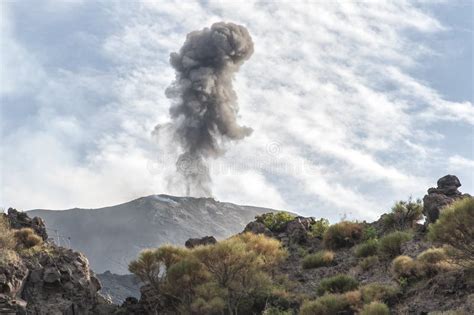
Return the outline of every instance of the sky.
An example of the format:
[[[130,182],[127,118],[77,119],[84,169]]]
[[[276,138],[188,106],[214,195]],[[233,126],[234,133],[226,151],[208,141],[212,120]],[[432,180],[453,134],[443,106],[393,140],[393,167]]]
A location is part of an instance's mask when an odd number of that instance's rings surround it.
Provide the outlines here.
[[[251,137],[226,145],[227,153],[221,158],[210,161],[213,195],[217,200],[293,211],[303,215],[328,218],[332,221],[342,219],[375,220],[397,200],[422,197],[445,174],[455,174],[460,178],[463,192],[474,193],[473,19],[473,3],[469,1],[277,1],[115,1],[56,0],[25,1],[4,0],[0,4],[0,100],[1,160],[0,207],[63,209],[77,207],[93,208],[117,204],[151,194],[183,195],[185,188],[169,185],[175,175],[176,144],[159,142],[151,135],[155,125],[169,122],[170,102],[163,93],[175,77],[169,62],[169,53],[179,50],[189,32],[211,26],[213,22],[226,21],[246,26],[254,40],[255,52],[235,76],[234,87],[239,99],[239,122],[254,129]]]

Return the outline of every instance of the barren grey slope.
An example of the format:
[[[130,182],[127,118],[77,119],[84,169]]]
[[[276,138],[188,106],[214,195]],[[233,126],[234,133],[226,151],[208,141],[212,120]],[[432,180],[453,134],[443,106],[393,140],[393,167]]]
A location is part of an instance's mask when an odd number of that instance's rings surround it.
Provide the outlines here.
[[[29,210],[29,216],[38,216],[44,219],[51,238],[56,236],[56,231],[62,246],[70,246],[74,249],[84,253],[88,258],[94,271],[100,273],[108,270],[120,274],[127,273],[128,262],[136,257],[138,252],[145,248],[155,247],[167,243],[181,245],[189,238],[211,235],[221,239],[242,231],[243,227],[258,214],[275,210],[248,206],[241,206],[230,203],[219,202],[211,198],[176,197],[165,195],[152,195],[114,206],[96,209],[72,209],[60,211],[44,210]]]

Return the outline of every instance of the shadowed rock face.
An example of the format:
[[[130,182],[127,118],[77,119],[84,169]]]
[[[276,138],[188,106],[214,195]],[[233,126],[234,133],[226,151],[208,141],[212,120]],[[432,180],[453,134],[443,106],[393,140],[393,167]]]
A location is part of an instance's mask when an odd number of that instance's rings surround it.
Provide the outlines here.
[[[37,217],[30,218],[26,213],[18,211],[10,207],[7,212],[10,225],[13,229],[32,228],[35,232],[37,234],[45,241],[48,239],[48,236],[44,222],[41,218]]]
[[[28,213],[43,218],[49,231],[50,237],[64,246],[70,247],[84,253],[88,258],[94,271],[101,273],[107,270],[117,274],[129,274],[127,266],[129,262],[137,257],[138,253],[143,249],[156,247],[167,243],[181,246],[190,238],[197,238],[207,235],[212,235],[218,239],[226,238],[241,231],[248,222],[253,220],[256,215],[274,211],[270,209],[238,205],[220,202],[210,198],[177,197],[164,195],[153,195],[115,206],[97,209],[73,209],[62,211],[40,210],[29,211]]]
[[[36,314],[40,315],[53,314],[112,314],[116,307],[98,293],[102,285],[89,268],[88,259],[82,254],[69,249],[47,243],[28,253],[24,254],[20,251],[16,251],[17,255],[13,258],[0,262],[0,314]],[[13,229],[25,227],[25,223],[38,222],[37,218],[31,219],[27,214],[11,210],[6,217]]]
[[[437,188],[428,188],[428,194],[424,196],[423,200],[424,206],[423,213],[426,217],[427,224],[433,223],[438,219],[441,212],[443,208],[449,205],[457,199],[471,196],[468,194],[462,194],[458,189],[461,185],[460,180],[456,176],[452,175],[447,175],[437,180]]]

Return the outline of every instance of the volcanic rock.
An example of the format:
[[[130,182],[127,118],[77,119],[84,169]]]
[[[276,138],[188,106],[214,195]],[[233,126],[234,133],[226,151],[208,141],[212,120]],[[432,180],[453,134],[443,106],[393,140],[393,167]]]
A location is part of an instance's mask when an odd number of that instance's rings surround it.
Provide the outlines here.
[[[423,200],[424,206],[423,213],[426,217],[426,224],[434,223],[438,218],[443,208],[449,205],[456,200],[462,198],[471,196],[468,194],[462,194],[458,189],[461,185],[460,181],[456,176],[452,175],[447,175],[437,180],[437,188],[428,188],[428,194],[424,196]]]

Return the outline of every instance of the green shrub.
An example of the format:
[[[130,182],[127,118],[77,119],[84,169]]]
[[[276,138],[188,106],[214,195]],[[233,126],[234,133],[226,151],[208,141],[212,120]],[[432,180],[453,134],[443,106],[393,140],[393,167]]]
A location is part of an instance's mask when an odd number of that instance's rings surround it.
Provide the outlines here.
[[[417,260],[423,263],[428,264],[436,264],[443,261],[447,259],[446,253],[444,249],[440,248],[430,248],[421,253],[417,256]]]
[[[325,266],[329,266],[332,264],[334,257],[334,252],[330,251],[319,251],[319,252],[312,254],[307,255],[303,260],[302,265],[304,269],[316,268]]]
[[[375,301],[369,304],[364,306],[364,307],[360,313],[360,315],[390,315],[390,312],[388,306],[383,303]]]
[[[366,271],[377,265],[379,263],[379,259],[378,256],[369,256],[359,261],[359,267],[364,271]]]
[[[302,305],[300,309],[300,315],[328,315],[343,314],[351,311],[351,306],[348,301],[344,295],[336,294],[328,294],[317,299],[313,301],[305,301]]]
[[[372,226],[366,226],[368,227],[364,228],[363,233],[362,240],[366,241],[369,240],[376,239],[377,237],[377,230]]]
[[[397,296],[400,292],[400,288],[397,286],[379,283],[371,283],[361,287],[360,290],[362,297],[363,303],[369,303],[375,301],[381,301],[390,304],[395,302]]]
[[[328,220],[324,218],[322,218],[310,224],[309,232],[309,236],[315,238],[322,238],[324,234],[329,227],[329,225],[330,225]]]
[[[389,234],[381,238],[379,244],[379,249],[382,254],[389,257],[394,257],[401,254],[401,246],[412,238],[412,235],[405,232],[397,231]]]
[[[363,243],[356,246],[354,250],[355,255],[360,258],[364,257],[373,256],[377,254],[378,248],[378,241],[375,239],[369,239]]]
[[[17,242],[17,247],[25,248],[26,249],[31,248],[35,246],[41,245],[43,243],[43,239],[39,236],[37,235],[33,229],[29,228],[21,228],[23,229],[15,230],[14,232],[14,236]]]
[[[416,261],[411,258],[412,257],[402,255],[397,257],[392,261],[391,270],[395,278],[406,278],[408,279],[416,276],[417,274],[417,265]]]
[[[438,220],[429,226],[429,239],[433,241],[443,243],[447,245],[447,255],[457,263],[463,266],[470,267],[474,267],[474,198],[470,197],[466,197],[453,203],[442,211]]]
[[[433,275],[442,270],[451,269],[451,264],[447,261],[448,257],[445,250],[442,248],[432,248],[426,250],[418,255],[417,258],[418,266],[422,274],[427,275]]]
[[[383,223],[386,229],[390,229],[403,230],[412,227],[415,223],[423,218],[423,205],[421,200],[412,201],[411,197],[408,201],[399,201],[392,207],[391,212],[384,217]]]
[[[295,219],[295,216],[292,215],[286,212],[280,211],[281,212],[271,213],[266,213],[255,217],[256,221],[262,223],[270,230],[274,232],[279,232],[283,231],[287,224],[289,222]]]
[[[349,275],[340,274],[335,276],[322,279],[320,282],[318,290],[318,295],[322,295],[326,293],[344,293],[358,288],[358,281]]]
[[[155,287],[158,287],[160,280],[161,268],[162,262],[157,255],[157,249],[146,249],[141,251],[138,258],[130,262],[128,268],[130,272],[134,274],[143,282],[147,284],[150,284]]]
[[[363,230],[361,224],[355,222],[343,221],[341,222],[330,226],[324,234],[323,240],[326,247],[332,249],[336,249],[344,247],[348,247],[352,246],[358,242],[362,237]]]

